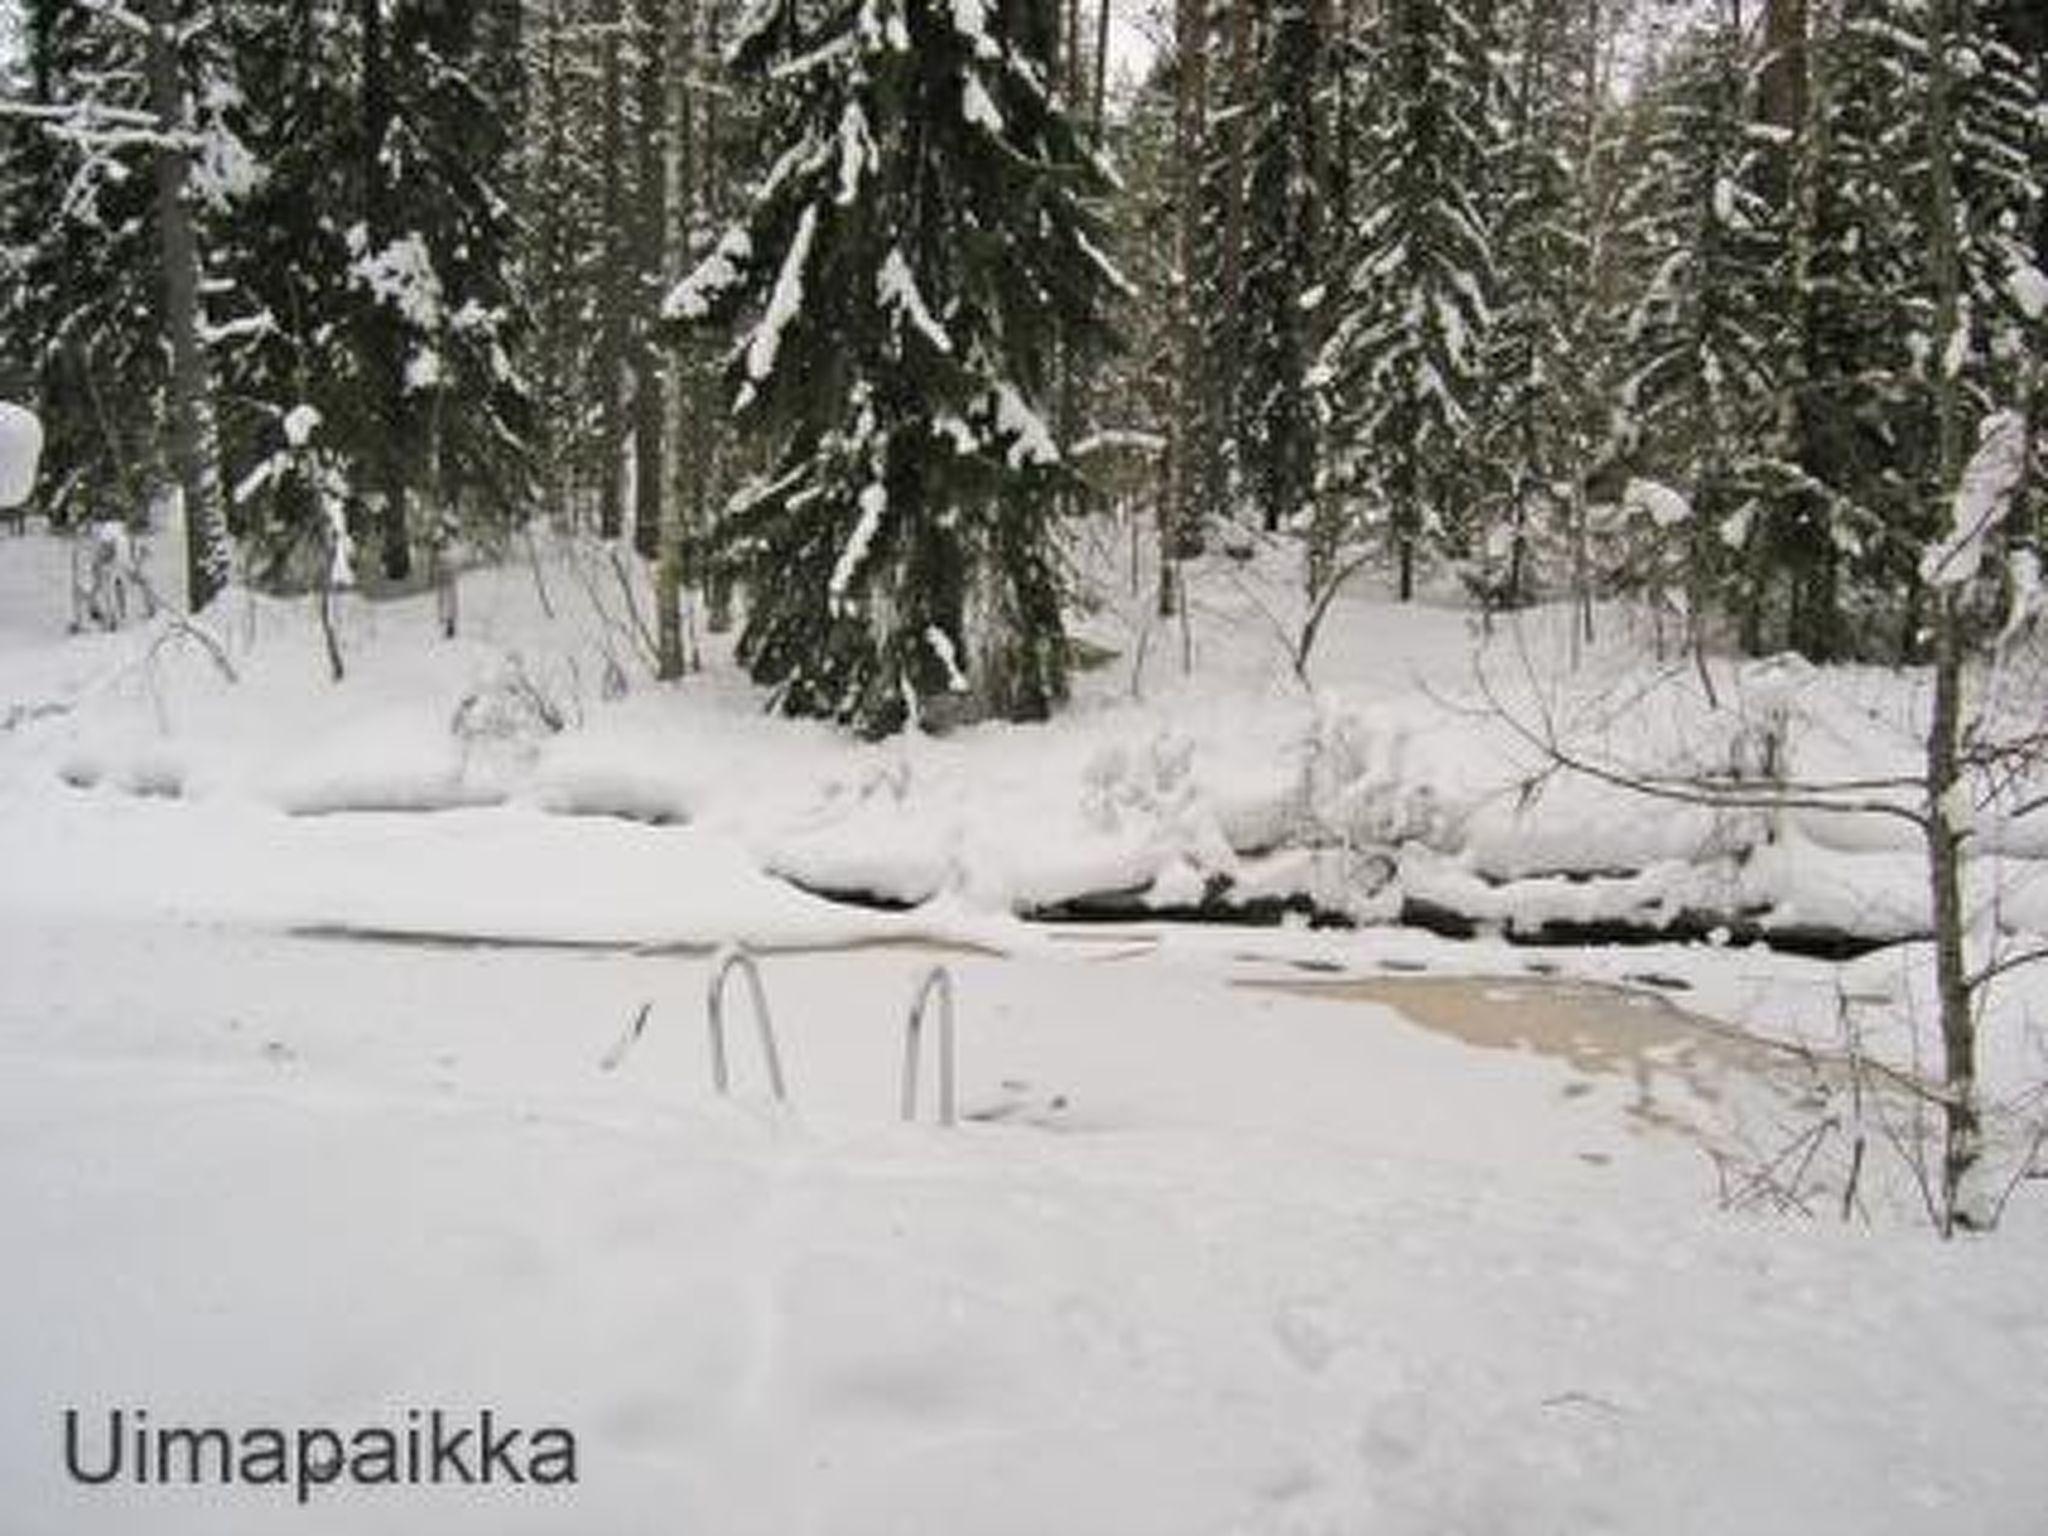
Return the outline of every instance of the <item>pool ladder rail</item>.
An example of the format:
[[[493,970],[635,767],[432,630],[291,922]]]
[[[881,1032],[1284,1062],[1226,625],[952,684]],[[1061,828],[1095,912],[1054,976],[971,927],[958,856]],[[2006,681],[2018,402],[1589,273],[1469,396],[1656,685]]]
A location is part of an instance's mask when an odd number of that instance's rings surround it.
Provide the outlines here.
[[[906,1021],[900,1117],[906,1122],[916,1121],[923,1025],[932,997],[937,996],[940,1005],[937,1041],[939,1103],[937,1123],[946,1128],[957,1126],[956,1043],[954,985],[949,968],[934,964],[918,983]]]
[[[949,1129],[958,1125],[955,985],[949,968],[942,964],[931,966],[918,981],[905,1021],[900,1116],[907,1123],[917,1119],[924,1025],[935,996],[938,1001],[937,1043],[938,1124]],[[732,1072],[725,1025],[725,997],[729,978],[736,970],[745,976],[771,1095],[780,1105],[790,1103],[786,1077],[758,960],[744,945],[722,947],[713,962],[705,996],[713,1089],[722,1097],[731,1095]]]
[[[731,1076],[724,1023],[724,998],[727,979],[737,969],[746,977],[771,1092],[778,1103],[788,1104],[787,1087],[765,990],[757,960],[744,946],[733,945],[722,948],[714,960],[707,991],[707,1016],[714,1090],[722,1096],[730,1094]]]

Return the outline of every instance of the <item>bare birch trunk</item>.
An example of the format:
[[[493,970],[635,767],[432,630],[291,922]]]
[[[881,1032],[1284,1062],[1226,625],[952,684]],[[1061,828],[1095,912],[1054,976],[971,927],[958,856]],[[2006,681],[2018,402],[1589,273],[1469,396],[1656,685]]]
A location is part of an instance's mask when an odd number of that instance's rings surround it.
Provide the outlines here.
[[[1926,744],[1928,811],[1924,824],[1935,946],[1937,999],[1943,1051],[1944,1133],[1939,1212],[1944,1235],[1982,1225],[1986,1216],[1971,1185],[1982,1151],[1976,1065],[1976,1024],[1965,950],[1964,835],[1954,808],[1960,785],[1964,700],[1964,633],[1957,589],[1951,586],[1932,592],[1934,697]],[[1957,236],[1958,200],[1954,177],[1956,139],[1950,46],[1956,10],[1954,0],[1934,0],[1929,13],[1929,97],[1926,116],[1933,210],[1931,250],[1936,307],[1935,358],[1942,358],[1962,323],[1961,262]],[[1953,496],[1962,471],[1962,402],[1955,372],[1938,364],[1935,381],[1941,494]]]
[[[599,14],[602,106],[602,255],[600,278],[600,331],[597,379],[600,396],[599,536],[607,541],[617,539],[623,530],[624,373],[626,358],[626,267],[624,216],[623,158],[625,154],[623,84],[619,34],[623,23],[622,0],[604,0]]]

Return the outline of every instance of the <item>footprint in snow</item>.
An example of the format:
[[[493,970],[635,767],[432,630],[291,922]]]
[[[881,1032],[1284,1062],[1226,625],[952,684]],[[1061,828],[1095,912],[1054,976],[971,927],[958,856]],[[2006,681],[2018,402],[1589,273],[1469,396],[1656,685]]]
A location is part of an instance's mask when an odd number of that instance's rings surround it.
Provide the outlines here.
[[[1342,1342],[1328,1325],[1323,1304],[1311,1299],[1296,1299],[1283,1303],[1271,1318],[1271,1328],[1275,1339],[1291,1362],[1306,1374],[1317,1374],[1323,1371],[1342,1346]]]

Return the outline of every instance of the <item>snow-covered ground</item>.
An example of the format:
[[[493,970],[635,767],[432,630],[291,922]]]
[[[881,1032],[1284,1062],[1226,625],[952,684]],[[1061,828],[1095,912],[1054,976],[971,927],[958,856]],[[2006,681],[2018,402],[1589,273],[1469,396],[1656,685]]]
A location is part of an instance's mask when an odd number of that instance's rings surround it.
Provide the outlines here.
[[[0,1481],[4,1533],[167,1531],[908,1533],[2037,1532],[2048,1497],[2048,1218],[2024,1185],[1996,1238],[1946,1246],[1929,1238],[1881,1096],[1857,1218],[1833,1217],[1854,1121],[1840,1073],[1678,1014],[1831,1053],[1848,1027],[1902,1067],[1924,1052],[1924,958],[1908,945],[1839,966],[1742,945],[1541,951],[1386,928],[1042,927],[1014,914],[1096,892],[1194,900],[1220,876],[1372,916],[1401,892],[1519,914],[1614,898],[1597,874],[1673,903],[1696,881],[1751,881],[1744,899],[1876,937],[1916,925],[1911,846],[1857,825],[1730,826],[1558,779],[1530,791],[1510,732],[1476,714],[1472,626],[1456,610],[1342,603],[1308,692],[1287,673],[1280,585],[1219,559],[1185,638],[1106,602],[1088,633],[1114,655],[1057,723],[869,745],[763,716],[714,643],[710,671],[668,691],[645,683],[609,567],[563,549],[464,578],[461,640],[435,639],[432,599],[349,606],[339,688],[304,607],[232,597],[211,627],[237,680],[172,626],[72,637],[64,547],[0,536]],[[356,1427],[481,1408],[578,1435],[577,1487],[313,1490],[75,1487],[63,1474],[62,1412],[145,1409],[155,1423]],[[1910,761],[1914,690],[1888,675],[1751,673],[1724,682],[1784,704],[1809,772]],[[1734,751],[1739,727],[1642,684],[1647,638],[1608,614],[1605,650],[1552,703],[1638,761]],[[897,1124],[902,1018],[914,982],[942,960],[958,982],[963,1126]],[[733,1100],[709,1089],[703,1003],[714,950],[736,940],[760,949],[794,1103],[767,1102],[745,1003],[735,1001]],[[1989,1023],[1989,1075],[2005,1098],[2047,1078],[2038,990],[2022,972]],[[1518,658],[1556,645],[1542,618],[1484,654],[1502,696],[1534,703]],[[1539,1025],[1551,979],[1627,986],[1581,1026]],[[2025,839],[2007,837],[2005,926],[2031,930]],[[829,903],[798,885],[921,902],[897,913]],[[1399,989],[1416,974],[1478,980],[1429,1004]]]

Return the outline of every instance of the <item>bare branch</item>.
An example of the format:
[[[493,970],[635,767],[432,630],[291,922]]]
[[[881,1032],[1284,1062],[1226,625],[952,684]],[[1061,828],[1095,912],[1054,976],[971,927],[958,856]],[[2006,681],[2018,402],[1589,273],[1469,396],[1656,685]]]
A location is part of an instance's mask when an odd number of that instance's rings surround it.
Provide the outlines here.
[[[1884,800],[1861,798],[1834,798],[1828,788],[1792,781],[1780,790],[1749,781],[1723,780],[1708,776],[1670,777],[1643,773],[1621,766],[1612,766],[1581,756],[1563,745],[1546,709],[1540,732],[1514,713],[1497,696],[1482,666],[1476,669],[1481,690],[1499,718],[1524,742],[1552,763],[1612,786],[1655,799],[1713,809],[1771,811],[1801,810],[1830,815],[1866,815],[1888,817],[1920,829],[1927,827],[1932,812]]]
[[[1966,984],[1973,992],[1998,978],[2028,966],[2048,959],[2048,945],[2015,952],[1985,966],[1967,978]]]

